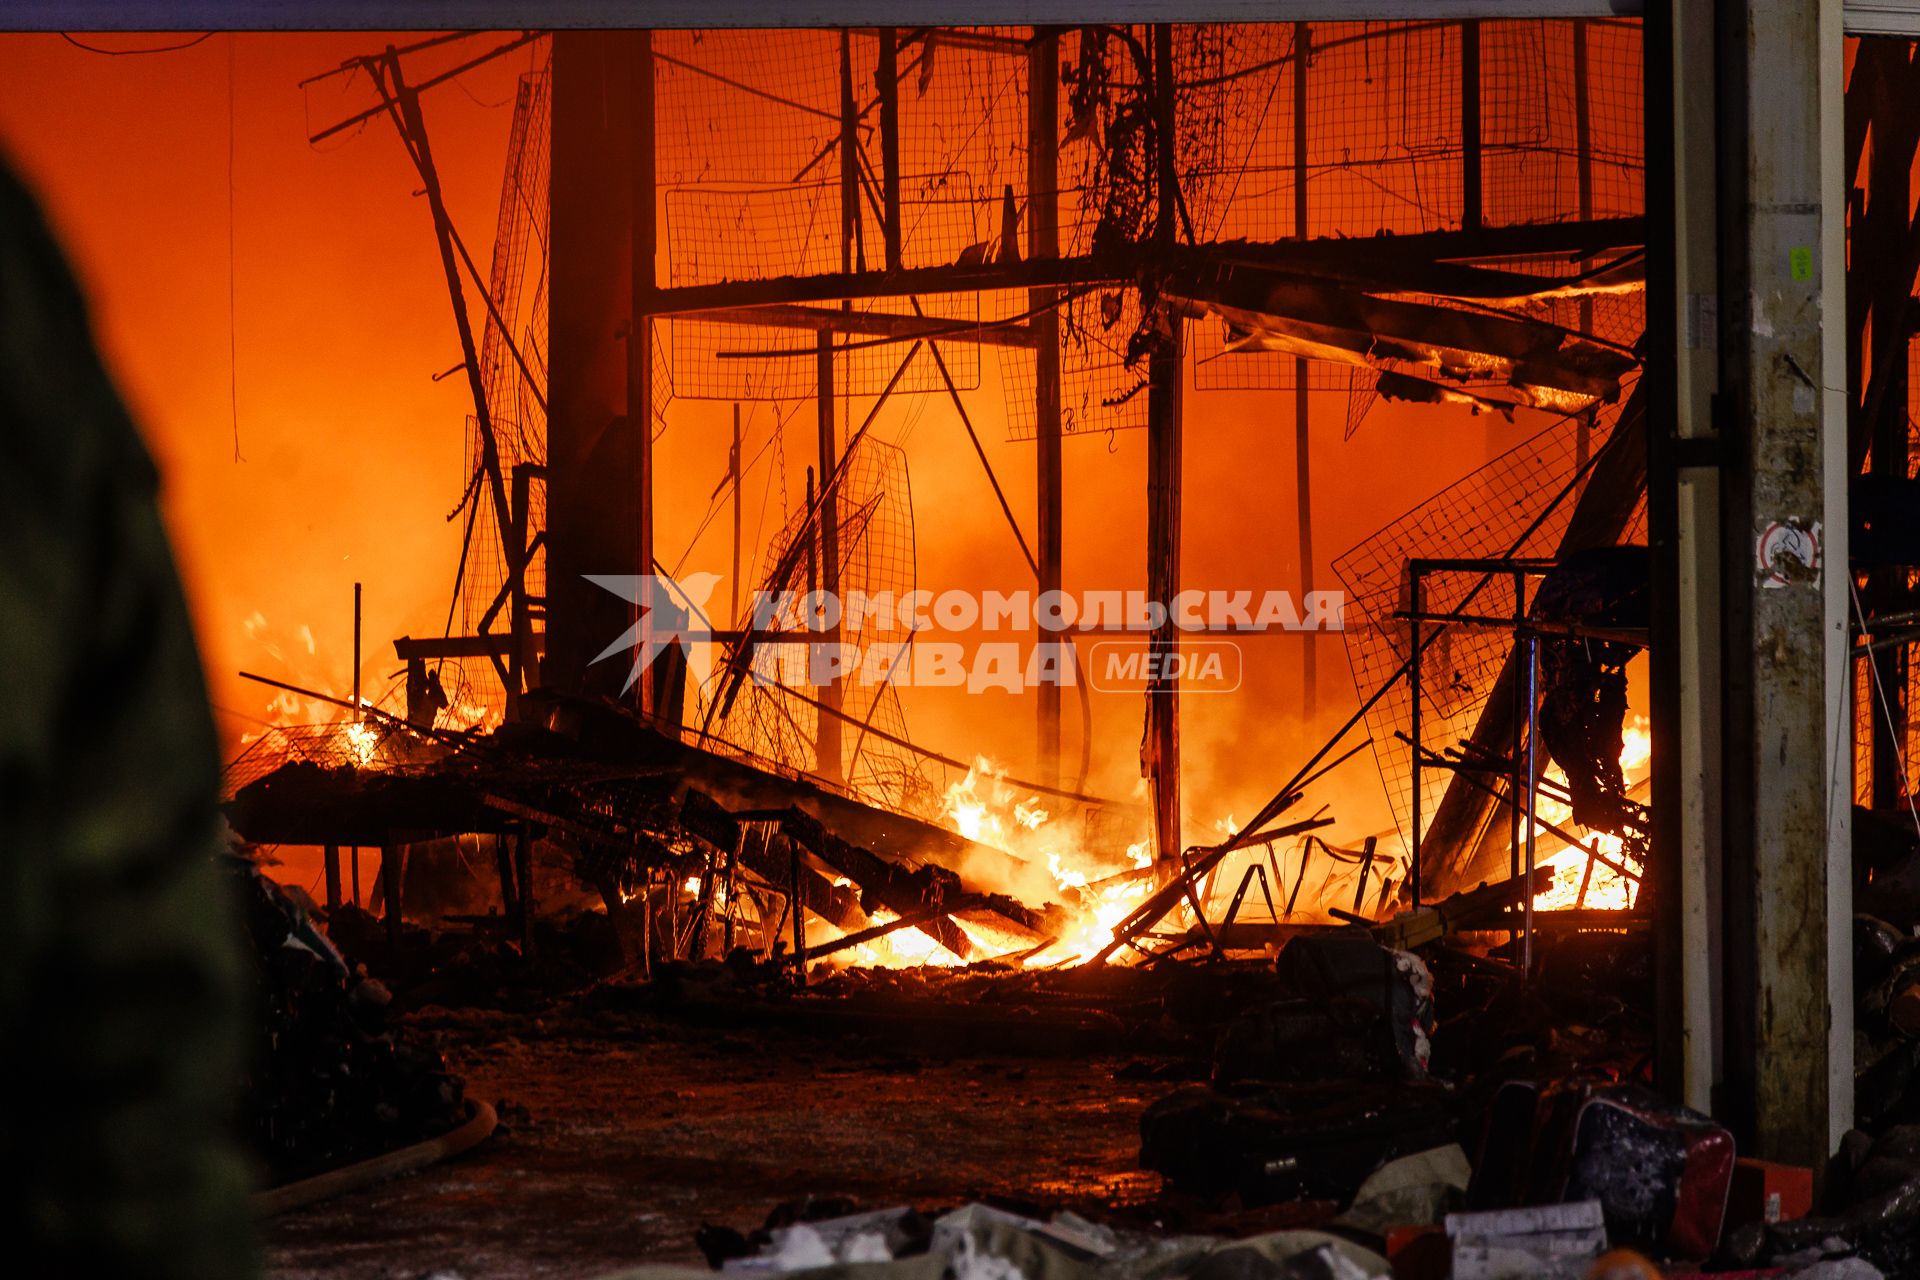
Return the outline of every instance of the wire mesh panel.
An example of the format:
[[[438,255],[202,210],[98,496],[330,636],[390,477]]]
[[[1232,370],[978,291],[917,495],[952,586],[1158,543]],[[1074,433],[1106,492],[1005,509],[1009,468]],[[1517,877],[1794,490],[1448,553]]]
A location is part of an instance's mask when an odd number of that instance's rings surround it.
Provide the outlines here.
[[[776,33],[663,33],[656,36],[656,102],[661,122],[657,165],[665,196],[671,284],[686,285],[883,268],[886,264],[886,217],[879,132],[878,33],[787,31]],[[900,262],[910,268],[1019,254],[1019,211],[1025,201],[1026,32],[933,29],[908,33],[897,52]],[[690,398],[785,400],[813,395],[816,379],[804,333],[763,332],[686,317],[668,325],[675,393]],[[837,338],[836,389],[868,396],[884,388],[906,355],[907,342]],[[969,322],[979,319],[978,294],[862,302],[858,309]],[[979,353],[962,340],[942,351],[956,387],[979,385]],[[923,360],[896,386],[896,393],[945,391],[945,378]],[[854,182],[843,183],[848,149],[841,125],[843,101],[851,99]],[[735,146],[743,114],[756,120],[752,135]]]
[[[547,426],[542,401],[546,390],[547,300],[550,158],[550,66],[548,62],[521,78],[517,91],[498,208],[485,323],[480,342],[481,379],[498,456],[503,490],[511,504],[515,474],[522,466],[545,466]],[[463,525],[458,618],[465,632],[512,630],[512,604],[501,598],[509,575],[494,492],[484,474],[482,438],[478,416],[468,415],[464,456],[466,490],[455,516]],[[452,719],[464,726],[504,710],[505,689],[490,662],[450,660],[437,664],[436,677],[449,697]],[[544,483],[529,488],[528,537],[546,526]],[[545,551],[528,563],[528,593],[540,597],[545,591]]]
[[[1465,101],[1465,28],[1457,22],[1238,25],[1190,55],[1197,66],[1182,70],[1182,111],[1194,113],[1182,133],[1217,127],[1224,170],[1182,169],[1183,189],[1197,205],[1214,205],[1194,220],[1203,240],[1283,240],[1299,234],[1303,203],[1306,235],[1346,237],[1459,229],[1465,213]],[[1481,224],[1495,226],[1637,215],[1643,208],[1640,37],[1636,22],[1528,20],[1477,24]],[[1228,352],[1220,326],[1200,326],[1195,333],[1195,389],[1292,390],[1297,376],[1294,357],[1270,352]],[[1348,397],[1350,421],[1362,402],[1341,369],[1310,362],[1308,387]],[[1305,149],[1295,148],[1295,44],[1308,49],[1305,73]]]
[[[242,788],[288,764],[307,763],[327,769],[349,768],[388,771],[404,770],[434,754],[425,748],[424,739],[391,722],[378,719],[360,721],[345,718],[327,723],[275,726],[266,730],[224,768],[222,782],[222,799],[229,802]]]
[[[1458,230],[1472,204],[1486,227],[1638,213],[1641,201],[1639,25],[1622,21],[1181,24],[1172,28],[1179,239],[1198,243]],[[878,32],[664,33],[655,36],[660,155],[673,283],[695,284],[880,267],[884,254]],[[901,261],[907,267],[1020,257],[1028,203],[1027,113],[1030,31],[1017,29],[930,29],[907,33],[898,49]],[[1157,221],[1151,36],[1147,27],[1077,27],[1059,37],[1058,178],[1062,251],[1075,255],[1146,239]],[[1128,345],[1140,328],[1137,289],[1122,284],[1069,298],[1061,312],[1065,431],[1103,431],[1143,425],[1142,370],[1128,367]],[[786,342],[740,343],[704,320],[672,322],[671,357],[677,394],[732,399],[805,397],[813,383],[802,358],[748,358]],[[1299,366],[1289,354],[1229,351],[1216,324],[1192,330],[1197,389],[1291,389]],[[1032,360],[1013,351],[1002,357],[1012,439],[1032,437]],[[1313,362],[1308,387],[1343,397],[1350,429],[1374,400],[1371,379]],[[885,358],[835,371],[842,390],[872,395],[894,370]],[[996,319],[1019,312],[1024,293],[986,303]],[[1466,194],[1469,150],[1478,157],[1479,199]],[[978,383],[971,352],[953,372],[964,387]],[[941,389],[916,375],[900,391]],[[842,102],[852,105],[850,137],[841,131]],[[1478,133],[1468,139],[1469,101],[1478,113]],[[735,127],[743,113],[756,120],[749,137]],[[841,183],[850,153],[856,180]]]
[[[839,642],[851,649],[847,677],[839,681],[839,759],[822,761],[819,730],[826,690],[812,683],[814,647],[801,643],[759,643],[752,656],[754,675],[741,684],[728,707],[724,669],[700,693],[701,719],[722,750],[789,769],[843,779],[849,792],[876,805],[929,817],[937,816],[946,780],[931,763],[899,743],[907,739],[905,719],[890,673],[911,661],[911,633],[895,611],[840,620]],[[790,633],[809,629],[807,594],[815,588],[834,592],[843,603],[855,599],[903,601],[915,588],[916,569],[911,490],[904,450],[868,436],[852,450],[843,469],[833,504],[839,573],[833,582],[825,580],[826,543],[819,511],[801,508],[768,547],[756,590],[762,600],[779,603],[754,618],[755,628]]]
[[[1644,207],[1640,28],[1638,24],[1589,20],[1563,21],[1490,21],[1481,24],[1483,196],[1488,224],[1503,225],[1637,215]]]
[[[1556,554],[1576,502],[1580,438],[1568,423],[1559,423],[1544,430],[1418,506],[1336,559],[1332,567],[1347,591],[1345,642],[1356,689],[1363,699],[1393,683],[1367,717],[1375,754],[1397,824],[1405,836],[1411,833],[1412,785],[1410,749],[1399,735],[1410,734],[1413,708],[1409,683],[1399,677],[1411,650],[1409,621],[1393,616],[1412,605],[1408,561],[1418,558],[1547,558]],[[1422,627],[1427,645],[1422,663],[1421,742],[1437,752],[1471,736],[1514,641],[1508,627],[1447,625]],[[1426,583],[1423,612],[1462,611],[1498,618],[1512,617],[1516,602],[1511,580],[1487,574],[1438,574]],[[1451,775],[1423,770],[1422,814],[1429,821]],[[1612,429],[1619,410],[1610,408],[1596,425],[1589,443],[1596,452]],[[1634,520],[1623,540],[1632,540],[1640,521]]]
[[[1124,286],[1089,290],[1073,296],[1059,308],[1061,335],[1061,431],[1070,435],[1143,428],[1146,424],[1146,366],[1126,367],[1126,344],[1142,323],[1138,291]],[[1005,396],[1009,440],[1032,440],[1036,431],[1035,361],[1032,355],[1021,351],[1002,351],[1000,360]],[[1013,295],[1002,294],[1003,307]]]

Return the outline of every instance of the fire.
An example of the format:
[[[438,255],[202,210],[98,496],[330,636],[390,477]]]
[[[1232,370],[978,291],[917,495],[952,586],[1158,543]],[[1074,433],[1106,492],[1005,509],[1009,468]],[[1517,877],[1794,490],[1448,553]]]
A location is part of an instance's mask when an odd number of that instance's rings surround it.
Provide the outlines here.
[[[352,715],[349,689],[343,690],[325,673],[336,666],[331,658],[320,656],[312,627],[304,623],[292,628],[290,639],[286,627],[272,623],[257,610],[240,624],[243,635],[280,668],[266,667],[275,677],[313,691],[314,697],[286,689],[263,690],[266,699],[261,715],[252,718],[269,728],[335,724]],[[479,700],[475,684],[463,677],[459,665],[450,663],[441,670],[449,703],[436,714],[435,728],[455,732],[485,731],[499,726],[502,720],[501,708]],[[381,736],[360,722],[349,729],[347,746],[355,764],[363,767],[373,763]],[[379,697],[361,696],[359,707],[399,714],[405,711],[403,690],[397,684]],[[239,734],[238,745],[245,747],[263,736],[257,729]]]
[[[832,960],[870,968],[900,968],[920,966],[950,967],[966,963],[930,935],[916,927],[902,928],[836,954]],[[882,909],[872,917],[874,925],[883,924],[899,919],[896,914]]]
[[[1132,866],[1120,875],[1094,884],[1071,885],[1062,877],[1063,897],[1068,890],[1077,890],[1079,910],[1075,926],[1046,950],[1028,958],[1027,964],[1055,965],[1078,963],[1090,958],[1111,942],[1115,930],[1157,886],[1150,875],[1140,874],[1152,865],[1151,843],[1143,840],[1129,846],[1126,854]],[[1081,874],[1067,871],[1067,877]]]
[[[1013,942],[997,948],[1000,954],[1026,953],[1024,963],[1030,966],[1054,966],[1086,960],[1112,940],[1113,931],[1155,887],[1151,877],[1139,874],[1151,865],[1150,843],[1143,839],[1129,845],[1123,858],[1090,850],[1071,822],[1060,821],[1039,796],[1027,794],[1010,782],[1004,769],[985,757],[977,757],[964,778],[951,785],[944,796],[942,815],[947,825],[965,838],[1005,851],[1034,869],[1023,883],[991,886],[1038,905],[1043,900],[1058,904],[1070,915],[1071,925],[1038,952]],[[893,963],[952,963],[952,956],[917,930],[900,930],[875,944],[903,939],[886,950]],[[927,960],[920,959],[921,938],[932,946]]]
[[[1631,906],[1637,894],[1637,885],[1595,859],[1589,875],[1587,854],[1577,848],[1565,848],[1539,864],[1553,869],[1553,884],[1535,897],[1535,909],[1564,909],[1579,906],[1601,909],[1624,909]],[[1637,715],[1624,729],[1620,764],[1629,781],[1629,789],[1645,778],[1651,754],[1651,741],[1646,719]],[[1543,794],[1536,801],[1538,820],[1568,829],[1571,819],[1571,808]],[[1629,865],[1620,839],[1604,833],[1590,833],[1586,842],[1603,856],[1623,865]],[[1560,838],[1541,825],[1538,840],[1560,843]],[[1548,769],[1546,777],[1564,782],[1564,774],[1555,766]]]
[[[373,763],[380,740],[380,735],[368,722],[360,721],[348,726],[346,732],[347,744],[357,767],[366,767]]]

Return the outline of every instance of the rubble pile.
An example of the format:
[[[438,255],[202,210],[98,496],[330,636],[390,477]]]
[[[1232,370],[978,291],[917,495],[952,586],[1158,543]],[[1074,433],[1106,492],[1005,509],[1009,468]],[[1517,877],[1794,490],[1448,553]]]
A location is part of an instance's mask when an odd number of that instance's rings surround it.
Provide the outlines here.
[[[253,1039],[242,1101],[244,1127],[271,1183],[287,1183],[449,1132],[467,1118],[462,1081],[448,1072],[438,1053],[416,1044],[389,1023],[390,992],[361,968],[352,968],[293,895],[264,876],[249,858],[228,856],[226,866],[242,908],[257,979],[255,1016],[249,1022]]]
[[[976,1202],[933,1215],[906,1206],[859,1212],[847,1201],[824,1200],[777,1207],[763,1227],[749,1234],[711,1225],[700,1232],[700,1244],[713,1269],[736,1275],[807,1273],[817,1276],[859,1276],[877,1280],[940,1277],[1046,1277],[1050,1280],[1118,1280],[1122,1277],[1188,1277],[1192,1280],[1360,1280],[1392,1274],[1385,1257],[1337,1234],[1306,1230],[1278,1231],[1237,1240],[1205,1235],[1170,1236],[1115,1229],[1065,1211],[1044,1221]],[[643,1273],[658,1280],[703,1274],[698,1271],[653,1267]]]

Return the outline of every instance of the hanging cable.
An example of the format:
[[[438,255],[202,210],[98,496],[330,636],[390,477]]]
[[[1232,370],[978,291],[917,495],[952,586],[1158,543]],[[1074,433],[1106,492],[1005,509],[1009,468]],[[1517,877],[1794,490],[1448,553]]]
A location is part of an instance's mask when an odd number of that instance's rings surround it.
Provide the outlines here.
[[[216,33],[209,30],[183,42],[169,45],[143,48],[111,49],[90,45],[65,32],[58,33],[64,41],[77,48],[96,55],[115,57],[171,53],[190,49],[208,40]]]
[[[227,44],[227,219],[230,391],[230,407],[234,463],[245,462],[241,452],[237,400],[237,321],[235,261],[236,231],[235,157],[236,145],[235,80],[235,48],[238,33],[232,33]]]

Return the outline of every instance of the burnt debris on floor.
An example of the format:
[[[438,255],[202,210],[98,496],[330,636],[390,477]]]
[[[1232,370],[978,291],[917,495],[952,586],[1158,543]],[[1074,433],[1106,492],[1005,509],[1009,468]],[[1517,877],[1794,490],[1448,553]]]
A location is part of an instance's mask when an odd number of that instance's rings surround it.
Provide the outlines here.
[[[486,1060],[488,1020],[591,1055],[612,1041],[706,1043],[748,1062],[856,1045],[851,1077],[910,1108],[916,1087],[971,1061],[998,1060],[999,1090],[941,1098],[939,1113],[969,1129],[1045,1124],[1062,1097],[1021,1098],[1029,1071],[1127,1099],[1091,1167],[1068,1179],[928,1179],[913,1166],[930,1153],[880,1144],[861,1178],[825,1168],[812,1186],[750,1160],[728,1167],[723,1195],[695,1151],[661,1150],[722,1218],[682,1204],[679,1241],[738,1271],[853,1264],[924,1267],[962,1252],[1118,1275],[1148,1251],[1191,1250],[1191,1265],[1224,1275],[1584,1274],[1604,1246],[1628,1248],[1675,1268],[1737,1263],[1788,1266],[1839,1256],[1899,1273],[1920,1165],[1902,1125],[1917,1023],[1904,924],[1861,922],[1862,1021],[1884,1034],[1883,1052],[1864,1058],[1859,1158],[1815,1205],[1810,1173],[1740,1160],[1728,1130],[1651,1093],[1652,940],[1640,910],[1529,910],[1557,881],[1549,866],[1414,905],[1363,880],[1344,922],[1299,920],[1248,871],[1225,912],[1201,908],[1236,838],[1188,853],[1162,880],[1134,876],[1105,946],[1047,956],[1084,901],[1025,901],[997,889],[1010,856],[940,828],[653,733],[616,708],[561,704],[545,724],[447,741],[384,725],[378,765],[288,758],[238,785],[228,812],[241,835],[263,842],[383,847],[376,913],[341,898],[307,908],[253,876],[257,938],[287,1013],[266,1127],[276,1175],[295,1177],[454,1128],[463,1117],[461,1086],[430,1048],[438,1028],[461,1027],[467,1055]],[[540,1110],[502,1094],[503,1134],[454,1167],[512,1169]],[[1249,845],[1315,834],[1326,818],[1290,819],[1307,789],[1295,780],[1248,826]],[[754,1208],[811,1193],[817,1227]],[[1862,845],[1891,887],[1904,852]],[[357,1129],[315,1119],[349,1103],[371,1119]],[[804,1116],[813,1084],[788,1078],[786,1104]],[[878,952],[876,942],[918,934],[925,951]]]
[[[1904,928],[1863,916],[1857,934],[1862,1027],[1878,1038],[1861,1063],[1861,1124],[1816,1203],[1811,1173],[1740,1158],[1728,1130],[1651,1093],[1652,944],[1637,920],[1540,913],[1530,976],[1521,971],[1515,883],[1489,885],[1369,925],[1297,926],[1249,950],[1177,952],[1162,963],[1027,968],[1015,958],[888,969],[810,960],[806,977],[779,946],[638,965],[593,895],[537,916],[531,949],[502,913],[458,913],[399,932],[354,905],[305,908],[246,869],[256,941],[284,1005],[278,1052],[311,1055],[299,1088],[266,1110],[278,1171],[301,1172],[458,1123],[461,1088],[429,1046],[449,1033],[470,1060],[520,1053],[529,1036],[553,1052],[602,1053],[606,1046],[697,1045],[754,1073],[765,1060],[798,1112],[817,1082],[844,1079],[886,1106],[860,1176],[823,1164],[806,1187],[758,1160],[735,1157],[725,1193],[703,1183],[697,1154],[659,1151],[685,1178],[676,1236],[653,1245],[653,1257],[688,1257],[695,1245],[730,1271],[908,1263],[967,1255],[1126,1275],[1146,1251],[1224,1275],[1586,1275],[1603,1247],[1632,1249],[1672,1269],[1743,1266],[1798,1270],[1852,1258],[1850,1275],[1905,1274],[1920,1248],[1920,1143],[1911,1092],[1910,942]],[[928,1181],[911,1142],[889,1158],[886,1119],[947,1080],[995,1080],[993,1091],[954,1090],[935,1110],[964,1129],[1047,1124],[1067,1102],[1056,1083],[1024,1096],[1029,1075],[1072,1084],[1066,1096],[1106,1096],[1107,1138],[1074,1178],[988,1180],[950,1137],[967,1179]],[[463,1162],[495,1186],[541,1127],[541,1107],[501,1095],[502,1135]],[[302,1107],[349,1115],[364,1104],[367,1127],[325,1126],[331,1145],[303,1146]],[[804,1190],[815,1200],[759,1220],[752,1203],[783,1204]],[[273,1230],[298,1254],[299,1212]],[[326,1063],[354,1063],[350,1086],[330,1080]],[[697,1068],[669,1098],[700,1097]]]

